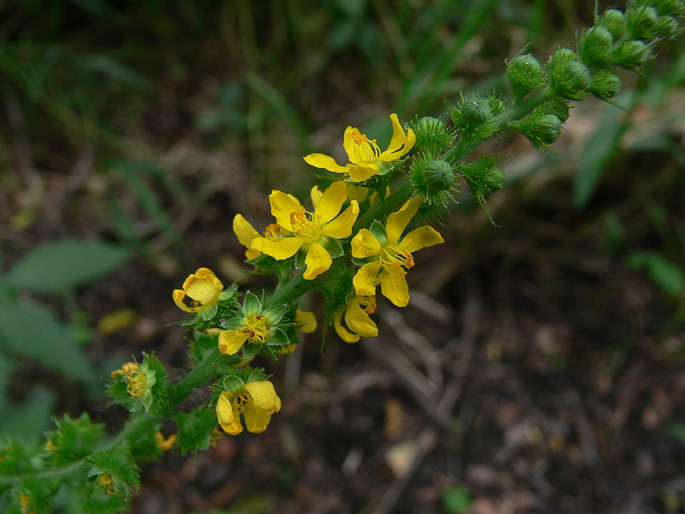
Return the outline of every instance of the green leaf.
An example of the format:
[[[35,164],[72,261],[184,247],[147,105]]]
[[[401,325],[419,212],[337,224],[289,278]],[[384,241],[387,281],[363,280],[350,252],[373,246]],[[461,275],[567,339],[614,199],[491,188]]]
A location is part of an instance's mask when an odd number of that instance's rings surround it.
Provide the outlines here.
[[[466,512],[470,507],[472,502],[467,488],[462,486],[448,489],[443,494],[442,499],[443,511],[448,514],[460,514]]]
[[[3,409],[3,414],[0,420],[0,433],[15,436],[20,436],[26,439],[39,439],[43,433],[49,426],[52,413],[56,403],[56,397],[53,392],[42,386],[36,386],[20,404],[8,407]]]
[[[130,257],[129,251],[117,245],[105,242],[74,239],[70,239],[48,243],[37,248],[17,262],[5,277],[5,281],[16,288],[35,292],[48,293],[60,293],[74,288],[85,283],[98,279],[124,264]]]
[[[95,378],[94,368],[81,351],[66,326],[46,308],[38,304],[30,303],[17,303],[6,300],[0,300],[0,342],[4,344],[8,350],[36,360],[48,368],[58,371],[76,380],[93,382]]]
[[[584,209],[592,197],[609,161],[616,153],[618,149],[619,139],[627,126],[619,120],[621,111],[615,107],[609,106],[606,110],[596,130],[588,140],[581,153],[578,165],[578,169],[574,179],[572,196],[574,208],[578,210]]]
[[[651,282],[665,292],[675,296],[680,295],[685,289],[685,274],[681,268],[666,259],[656,252],[638,252],[631,255],[628,259],[628,266],[634,269],[641,268],[645,268]]]

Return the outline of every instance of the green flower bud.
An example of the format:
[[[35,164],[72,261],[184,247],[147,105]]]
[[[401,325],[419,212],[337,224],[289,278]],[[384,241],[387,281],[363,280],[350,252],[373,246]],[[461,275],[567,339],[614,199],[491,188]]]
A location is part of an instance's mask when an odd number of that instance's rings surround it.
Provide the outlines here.
[[[517,56],[507,63],[507,74],[515,101],[518,102],[530,92],[535,89],[539,89],[544,83],[544,79],[539,62],[531,54],[527,54]]]
[[[482,205],[485,203],[485,196],[490,195],[500,190],[504,187],[506,178],[504,172],[495,165],[499,159],[490,155],[486,155],[473,162],[460,164],[458,170],[465,179],[474,198]]]
[[[569,49],[558,49],[552,55],[549,60],[550,76],[550,87],[557,95],[565,99],[574,100],[580,100],[585,93],[585,89],[591,80],[591,76],[587,68],[580,62],[576,60],[576,54]]]
[[[659,37],[673,37],[678,33],[679,29],[679,25],[677,21],[671,16],[661,16],[658,20],[654,30],[655,30],[655,34]]]
[[[626,11],[626,29],[628,37],[635,39],[644,39],[648,40],[654,38],[654,31],[658,18],[658,13],[654,7],[644,6]]]
[[[415,193],[424,197],[424,201],[429,205],[446,205],[449,200],[452,200],[452,194],[454,182],[456,177],[453,167],[447,161],[440,159],[429,159],[429,157],[416,158],[413,163],[410,178]]]
[[[493,167],[485,174],[485,185],[491,194],[500,190],[504,187],[506,180],[505,174],[501,168],[497,167]]]
[[[547,102],[540,107],[541,111],[547,114],[551,114],[559,118],[562,123],[566,121],[569,117],[569,109],[567,103],[562,99],[557,97]]]
[[[615,40],[621,38],[625,33],[626,27],[626,23],[624,15],[621,11],[614,9],[609,9],[601,16],[597,22],[597,24],[606,28],[612,35]]]
[[[613,42],[613,38],[611,33],[608,29],[601,26],[596,26],[590,28],[583,32],[578,42],[579,54],[580,60],[587,65],[597,64],[602,65],[608,62],[611,47]]]
[[[492,115],[497,116],[503,112],[506,108],[506,104],[499,98],[495,96],[488,96],[487,101]]]
[[[444,122],[439,119],[431,117],[423,117],[417,123],[413,124],[414,131],[416,135],[416,149],[438,153],[442,153],[448,149],[453,145],[455,137],[455,133],[453,129],[446,126]]]
[[[489,118],[491,114],[489,107],[486,103],[479,99],[475,99],[464,103],[461,110],[462,118],[468,126],[476,127],[485,123]]]
[[[682,16],[685,12],[685,3],[681,0],[654,0],[651,2],[655,7],[659,14],[663,16],[668,15],[676,17]]]
[[[641,68],[648,56],[650,51],[650,47],[641,41],[637,40],[623,40],[613,48],[611,56],[612,60],[615,64],[631,70],[637,71]]]
[[[622,83],[618,76],[609,70],[603,69],[604,70],[599,70],[593,75],[592,80],[587,89],[596,96],[602,99],[606,99],[614,97],[620,90]]]
[[[541,110],[536,110],[523,120],[513,122],[512,126],[517,129],[527,137],[536,148],[549,148],[546,146],[556,141],[560,135],[562,122],[558,117],[552,114],[546,114]]]
[[[464,137],[471,137],[475,135],[487,137],[491,128],[488,128],[487,123],[493,116],[488,101],[480,97],[476,97],[468,100],[463,100],[459,107],[450,107],[449,114],[456,128]]]

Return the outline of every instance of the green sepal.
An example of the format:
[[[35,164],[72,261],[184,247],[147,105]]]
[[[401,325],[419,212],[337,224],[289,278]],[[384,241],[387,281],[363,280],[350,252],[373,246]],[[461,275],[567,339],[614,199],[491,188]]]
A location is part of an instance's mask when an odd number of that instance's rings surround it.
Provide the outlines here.
[[[263,344],[249,344],[247,341],[242,347],[242,355],[245,360],[249,359],[257,355],[262,348]]]
[[[246,316],[251,316],[259,314],[262,310],[262,306],[260,301],[258,297],[252,293],[248,291],[245,295],[244,299],[243,308],[243,314]]]
[[[86,458],[85,463],[88,470],[88,477],[93,478],[107,473],[111,475],[114,486],[119,492],[123,492],[123,496],[127,499],[131,496],[132,490],[137,489],[140,483],[140,469],[136,464],[132,456],[128,447],[117,446],[117,447],[104,450],[95,453]]]
[[[136,462],[141,464],[157,460],[163,453],[159,447],[155,438],[155,433],[162,427],[160,422],[156,427],[152,427],[143,434],[136,438],[131,443],[131,454],[135,456]]]
[[[382,223],[377,220],[375,220],[368,229],[374,236],[378,241],[382,247],[386,245],[388,241],[387,236],[387,232],[385,227]]]
[[[324,248],[329,254],[332,258],[336,258],[341,256],[344,252],[341,244],[337,239],[325,236],[322,236],[318,241]]]
[[[276,325],[281,321],[283,317],[287,310],[287,306],[284,304],[278,304],[269,307],[263,310],[262,315],[267,321],[271,326]]]
[[[208,306],[201,311],[199,313],[204,321],[210,321],[216,314],[218,310],[218,306],[216,304]]]
[[[225,391],[228,391],[234,394],[238,394],[243,388],[245,384],[242,378],[237,375],[229,375],[224,378],[222,382],[223,387]]]
[[[245,322],[244,317],[234,317],[226,320],[222,323],[222,327],[226,330],[236,330],[241,327],[245,326]]]
[[[177,433],[176,446],[182,455],[208,449],[210,446],[212,433],[215,432],[218,422],[215,408],[199,407],[186,413],[180,412],[175,412],[174,417],[178,430]]]
[[[270,346],[281,346],[286,345],[291,343],[286,333],[281,328],[277,327],[272,327],[270,331],[267,339],[266,344]]]
[[[305,243],[295,254],[295,267],[299,269],[305,268],[306,264],[305,262],[307,253],[310,245]]]
[[[150,395],[150,399],[144,398],[142,399],[145,410],[161,417],[167,417],[171,415],[169,404],[169,394],[171,387],[167,374],[166,369],[160,360],[154,354],[144,354],[143,362],[140,368],[143,373],[146,369],[152,372],[155,376],[148,378],[148,383]]]
[[[55,419],[56,430],[50,432],[46,434],[47,439],[51,442],[49,454],[49,460],[58,465],[64,465],[81,459],[91,454],[94,450],[103,440],[105,433],[104,424],[96,424],[91,421],[87,413],[83,413],[79,418],[73,419],[66,413],[62,419]]]

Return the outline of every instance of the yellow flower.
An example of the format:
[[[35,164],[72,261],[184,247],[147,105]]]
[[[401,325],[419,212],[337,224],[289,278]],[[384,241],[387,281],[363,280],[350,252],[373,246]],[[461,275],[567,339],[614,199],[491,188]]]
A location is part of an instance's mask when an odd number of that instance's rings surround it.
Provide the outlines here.
[[[365,181],[378,173],[382,174],[390,169],[390,163],[408,153],[416,142],[416,137],[412,129],[405,134],[396,114],[390,114],[393,130],[393,136],[387,149],[382,153],[375,139],[370,139],[356,128],[348,126],[345,132],[343,145],[350,162],[344,166],[340,166],[332,157],[322,154],[316,153],[308,155],[304,158],[307,163],[318,168],[322,168],[335,173],[348,174],[350,179],[355,182]]]
[[[347,343],[353,343],[358,341],[362,337],[374,337],[378,335],[378,329],[375,323],[370,319],[369,314],[375,313],[376,303],[375,296],[355,295],[346,308],[334,315],[334,328],[338,335]],[[344,327],[341,322],[343,319],[348,328]]]
[[[268,381],[258,381],[245,384],[238,392],[225,391],[221,393],[216,407],[218,420],[222,428],[230,435],[238,435],[243,429],[240,419],[241,412],[248,432],[259,433],[264,431],[269,423],[272,414],[279,411],[281,407],[281,402],[275,391],[272,383]]]
[[[223,330],[219,333],[218,344],[220,352],[227,355],[235,355],[246,343],[248,347],[243,350],[244,359],[249,359],[257,353],[264,344],[279,347],[288,344],[289,340],[286,334],[278,325],[285,313],[286,307],[280,304],[266,308],[263,307],[258,297],[250,292],[246,292],[240,316],[236,316],[222,322]]]
[[[152,392],[152,387],[156,382],[155,372],[149,369],[147,364],[143,363],[140,367],[134,362],[130,362],[123,365],[122,368],[111,372],[111,375],[114,380],[119,380],[127,385],[126,389],[131,398],[140,398],[140,401],[146,412],[150,407],[153,401]]]
[[[129,374],[131,371],[136,371],[138,370],[138,366],[136,363],[132,362],[128,362],[122,366],[122,368],[111,372],[111,378],[113,379],[117,379],[116,375],[118,374],[125,375]]]
[[[353,279],[353,284],[358,295],[374,295],[376,286],[380,283],[384,295],[397,306],[402,307],[406,306],[409,299],[407,283],[405,277],[407,270],[415,265],[412,254],[416,250],[444,242],[440,234],[431,227],[424,226],[412,231],[400,240],[400,236],[417,211],[422,201],[422,197],[414,197],[405,203],[400,210],[389,215],[386,227],[376,221],[369,229],[363,229],[351,240],[352,256],[365,262]]]
[[[335,182],[323,193],[315,204],[313,213],[305,210],[297,199],[291,195],[275,190],[270,194],[271,211],[279,226],[287,230],[290,235],[276,238],[258,237],[251,242],[251,247],[279,260],[287,259],[302,250],[306,267],[304,279],[311,280],[330,268],[333,258],[342,254],[342,247],[337,240],[351,236],[353,225],[359,213],[358,203],[353,200],[348,208],[340,214],[342,207],[348,196],[344,182]]]
[[[173,446],[175,442],[177,436],[175,434],[171,434],[168,438],[165,439],[162,433],[158,431],[155,433],[154,438],[156,444],[159,449],[163,452],[169,451]]]
[[[305,312],[297,309],[295,317],[295,330],[299,332],[307,333],[307,334],[315,332],[317,328],[317,321],[314,313],[309,311]],[[278,348],[277,353],[281,355],[288,355],[292,353],[297,346],[298,343],[292,343]]]
[[[117,493],[118,490],[115,485],[112,477],[110,473],[106,473],[98,476],[96,482],[105,489],[107,493],[112,495]]]
[[[185,281],[182,290],[178,289],[173,291],[173,297],[174,301],[179,308],[186,312],[201,312],[203,319],[209,320],[216,314],[218,301],[223,290],[223,285],[213,272],[207,268],[199,268],[195,273],[190,275]]]
[[[25,494],[20,494],[19,497],[20,505],[22,513],[23,514],[35,514],[35,511],[31,510],[30,511],[31,498],[29,495]]]
[[[234,218],[233,223],[233,229],[240,243],[248,248],[245,253],[246,258],[251,260],[259,256],[262,252],[252,248],[252,242],[257,238],[262,237],[259,233],[241,214],[237,214]],[[263,237],[267,239],[274,239],[282,235],[288,235],[285,230],[277,224],[271,224],[266,227]]]

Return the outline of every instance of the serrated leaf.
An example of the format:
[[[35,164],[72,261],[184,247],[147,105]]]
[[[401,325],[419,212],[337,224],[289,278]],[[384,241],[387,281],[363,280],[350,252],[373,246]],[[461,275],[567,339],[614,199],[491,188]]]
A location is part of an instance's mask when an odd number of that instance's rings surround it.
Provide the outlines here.
[[[104,242],[75,239],[68,239],[45,244],[34,250],[17,262],[5,277],[6,282],[18,289],[44,293],[58,293],[70,290],[85,283],[98,279],[121,266],[130,258],[130,252],[126,249],[114,244]]]
[[[67,327],[51,312],[46,308],[38,304],[30,303],[18,303],[7,300],[0,300],[0,343],[4,344],[11,352],[15,352],[38,361],[46,367],[60,372],[74,379],[91,382],[95,380],[95,374],[93,366],[86,358],[76,343]]]

